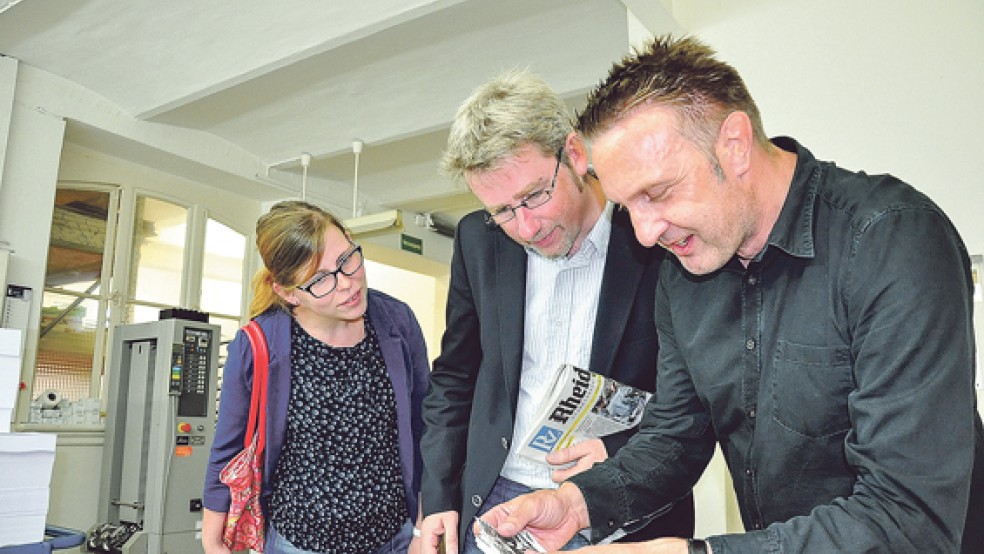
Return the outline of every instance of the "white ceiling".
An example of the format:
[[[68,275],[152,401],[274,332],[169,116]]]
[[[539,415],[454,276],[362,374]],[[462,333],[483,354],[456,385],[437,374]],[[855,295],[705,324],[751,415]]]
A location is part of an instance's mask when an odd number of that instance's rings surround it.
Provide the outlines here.
[[[285,0],[274,2],[247,0],[175,1],[141,0],[0,0],[0,53],[84,87],[102,97],[139,122],[181,127],[214,135],[251,154],[263,170],[243,192],[264,200],[300,193],[301,153],[313,155],[306,186],[336,205],[350,206],[356,159],[352,152],[353,139],[366,143],[358,164],[359,196],[368,209],[397,207],[414,211],[460,211],[476,205],[468,193],[438,175],[437,164],[455,108],[476,86],[509,67],[528,67],[543,76],[574,107],[626,50],[640,26],[652,34],[680,30],[669,0]],[[151,156],[136,142],[111,138],[97,128],[69,120],[68,141],[181,174],[180,165],[194,165],[178,155]]]

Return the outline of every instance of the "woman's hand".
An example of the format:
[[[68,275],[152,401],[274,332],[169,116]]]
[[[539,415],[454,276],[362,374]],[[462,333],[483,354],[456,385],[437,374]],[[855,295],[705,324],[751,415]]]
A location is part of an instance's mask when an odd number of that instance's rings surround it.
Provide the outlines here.
[[[231,554],[231,550],[223,543],[222,537],[226,519],[227,513],[213,511],[206,508],[203,510],[202,533],[202,544],[205,554]]]

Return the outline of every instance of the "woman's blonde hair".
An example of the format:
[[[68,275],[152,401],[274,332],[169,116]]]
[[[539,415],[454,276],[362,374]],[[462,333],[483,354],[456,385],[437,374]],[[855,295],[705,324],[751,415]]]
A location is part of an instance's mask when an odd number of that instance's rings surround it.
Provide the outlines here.
[[[253,298],[250,304],[250,319],[274,308],[290,311],[291,306],[273,290],[274,282],[286,288],[295,287],[313,276],[325,248],[324,242],[326,233],[331,226],[338,228],[346,237],[350,234],[339,219],[318,207],[304,201],[284,201],[273,206],[270,211],[259,218],[256,225],[256,245],[264,265],[252,279]]]

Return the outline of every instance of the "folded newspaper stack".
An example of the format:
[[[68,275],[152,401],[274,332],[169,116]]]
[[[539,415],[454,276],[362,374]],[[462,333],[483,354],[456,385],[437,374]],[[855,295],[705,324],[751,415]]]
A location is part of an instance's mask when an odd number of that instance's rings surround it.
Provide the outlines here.
[[[520,455],[543,462],[548,454],[586,439],[601,437],[629,429],[639,424],[651,393],[619,382],[594,372],[576,367],[570,364],[563,364],[558,372],[556,380],[545,397],[544,405],[537,415],[536,422],[521,446]]]
[[[475,538],[478,546],[485,554],[523,554],[528,550],[533,550],[537,552],[547,552],[529,532],[524,530],[512,537],[504,537],[498,533],[496,529],[486,522],[476,517],[475,519],[480,531]]]

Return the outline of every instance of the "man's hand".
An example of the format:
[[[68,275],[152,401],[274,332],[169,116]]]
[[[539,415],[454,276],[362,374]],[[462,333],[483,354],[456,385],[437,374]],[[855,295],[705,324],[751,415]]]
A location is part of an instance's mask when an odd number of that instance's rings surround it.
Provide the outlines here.
[[[422,522],[420,527],[421,533],[419,554],[437,554],[440,542],[443,536],[446,554],[458,554],[458,530],[459,514],[455,511],[446,511],[428,515]]]
[[[566,483],[556,490],[543,490],[523,495],[494,507],[481,517],[504,536],[510,537],[515,535],[525,528],[533,534],[543,547],[549,550],[558,550],[570,540],[578,530],[589,526],[587,508],[579,489],[574,484]]]
[[[551,453],[546,457],[546,461],[553,465],[566,465],[574,462],[570,467],[554,470],[551,475],[553,481],[559,483],[590,468],[596,463],[603,461],[608,458],[607,450],[601,438],[594,438]]]

